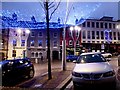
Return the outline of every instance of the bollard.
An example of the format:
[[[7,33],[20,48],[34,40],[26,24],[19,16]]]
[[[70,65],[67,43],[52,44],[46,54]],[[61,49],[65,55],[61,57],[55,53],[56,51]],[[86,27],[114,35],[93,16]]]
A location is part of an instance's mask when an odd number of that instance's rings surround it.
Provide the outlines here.
[[[118,55],[118,66],[120,66],[120,55]]]

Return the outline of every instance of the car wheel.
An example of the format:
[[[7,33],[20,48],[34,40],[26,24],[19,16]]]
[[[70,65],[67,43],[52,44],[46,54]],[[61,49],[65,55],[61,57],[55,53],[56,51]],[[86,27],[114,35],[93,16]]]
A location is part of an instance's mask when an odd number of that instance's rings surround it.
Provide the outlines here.
[[[34,76],[34,70],[30,70],[28,77],[31,78],[35,77]]]
[[[108,58],[111,58],[111,55],[109,55]]]

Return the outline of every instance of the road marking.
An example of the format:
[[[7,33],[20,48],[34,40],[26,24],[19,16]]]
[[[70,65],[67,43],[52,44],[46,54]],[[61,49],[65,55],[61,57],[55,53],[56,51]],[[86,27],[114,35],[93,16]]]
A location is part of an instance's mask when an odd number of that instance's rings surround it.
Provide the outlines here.
[[[41,84],[38,84],[34,85],[34,88],[39,88],[43,85]]]

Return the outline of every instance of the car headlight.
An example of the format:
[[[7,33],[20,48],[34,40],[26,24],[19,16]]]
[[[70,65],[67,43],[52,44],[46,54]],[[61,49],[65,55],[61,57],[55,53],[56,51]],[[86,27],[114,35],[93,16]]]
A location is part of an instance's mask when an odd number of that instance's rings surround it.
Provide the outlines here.
[[[82,77],[82,75],[80,73],[76,72],[75,73],[73,70],[72,75],[78,77]]]
[[[108,77],[116,75],[115,74],[115,72],[114,71],[110,71],[105,73],[104,72],[103,77]]]

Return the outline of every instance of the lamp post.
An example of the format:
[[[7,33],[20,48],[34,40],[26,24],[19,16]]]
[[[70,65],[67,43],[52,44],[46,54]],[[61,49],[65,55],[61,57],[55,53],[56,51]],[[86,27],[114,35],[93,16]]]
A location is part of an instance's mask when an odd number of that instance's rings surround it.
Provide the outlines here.
[[[78,40],[80,35],[80,30],[81,30],[81,27],[78,26],[75,26],[75,27],[70,27],[70,32],[71,32],[71,35],[73,40],[73,44],[74,44],[74,55],[76,55],[76,44]],[[75,31],[74,30],[75,30]],[[74,32],[73,31],[74,31]],[[74,35],[75,34],[75,35]]]

